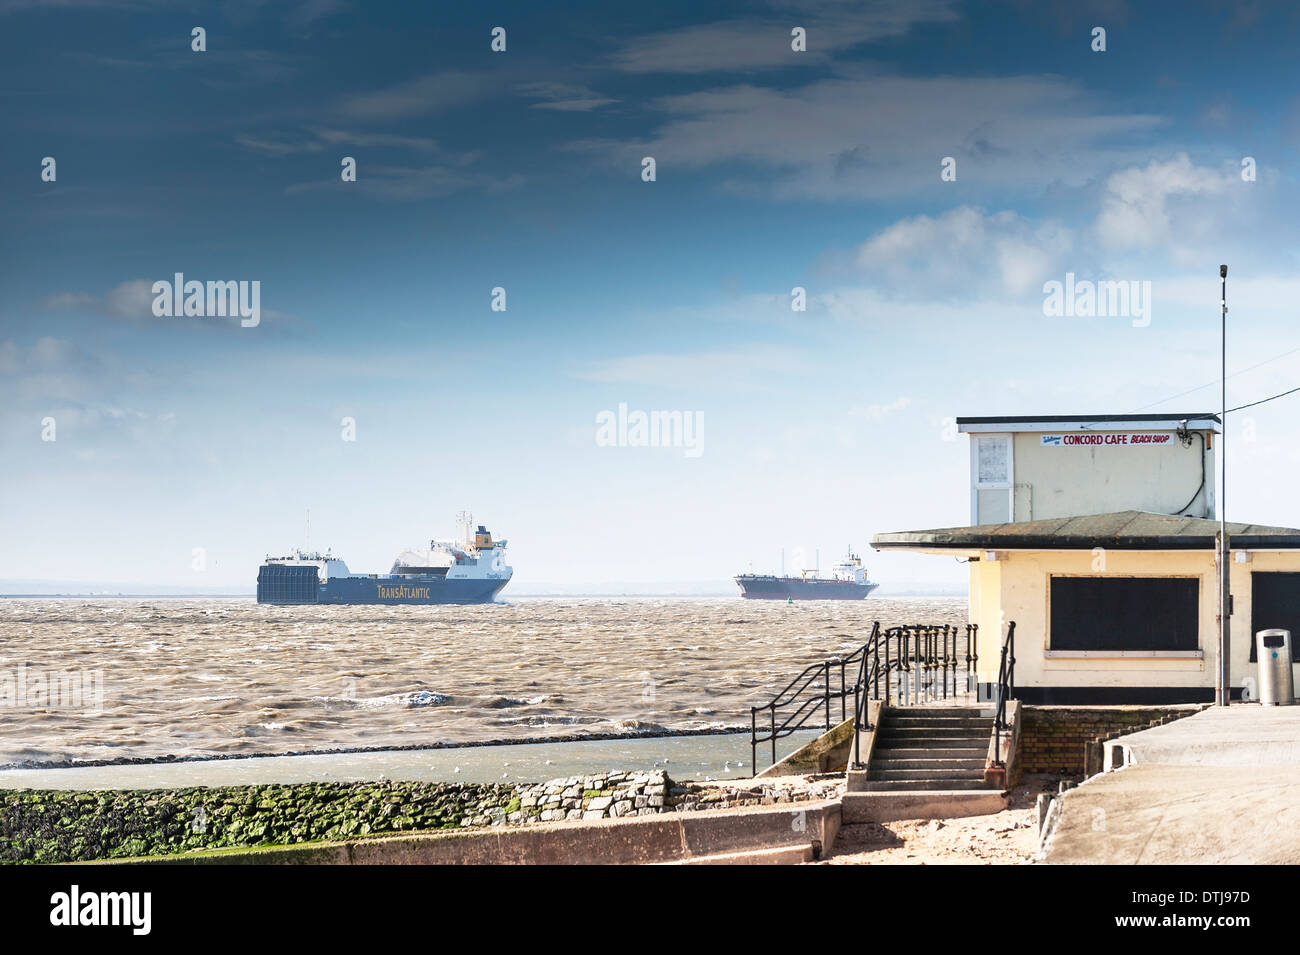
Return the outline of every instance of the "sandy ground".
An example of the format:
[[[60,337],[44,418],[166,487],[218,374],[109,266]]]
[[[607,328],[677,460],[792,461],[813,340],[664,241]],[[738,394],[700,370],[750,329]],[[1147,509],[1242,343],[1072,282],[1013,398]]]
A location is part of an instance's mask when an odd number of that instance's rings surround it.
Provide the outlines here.
[[[1014,790],[1010,807],[996,814],[952,819],[914,820],[844,826],[832,852],[814,864],[868,865],[875,864],[930,865],[939,864],[1021,864],[1029,862],[1037,849],[1037,793],[1057,791],[1058,776],[1026,776]]]

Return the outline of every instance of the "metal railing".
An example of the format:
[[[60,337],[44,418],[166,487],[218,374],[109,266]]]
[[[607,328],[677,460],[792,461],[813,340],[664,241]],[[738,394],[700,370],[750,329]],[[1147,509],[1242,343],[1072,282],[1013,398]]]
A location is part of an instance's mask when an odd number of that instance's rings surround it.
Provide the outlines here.
[[[881,683],[884,685],[883,702],[888,706],[895,697],[902,706],[969,698],[972,693],[978,694],[977,670],[978,660],[978,624],[965,624],[965,677],[958,683],[958,671],[963,661],[958,649],[958,640],[963,628],[955,626],[911,624],[887,629],[874,646],[866,646],[855,691],[854,734],[851,766],[859,770],[863,765],[860,752],[861,730],[871,728],[868,703],[882,700]]]
[[[978,625],[907,624],[883,629],[877,620],[863,646],[848,655],[808,666],[762,707],[751,707],[751,772],[757,773],[757,747],[764,742],[771,745],[771,764],[777,763],[776,743],[820,717],[826,731],[832,727],[832,701],[839,699],[840,721],[847,719],[847,698],[852,695],[855,731],[866,723],[864,706],[868,700],[897,699],[904,705],[962,699],[977,691]],[[965,679],[958,678],[964,660],[958,642],[964,633]],[[839,669],[839,689],[832,688],[834,670]],[[850,685],[847,677],[856,664],[856,677]],[[760,728],[760,714],[766,713],[765,725]]]
[[[776,742],[802,728],[822,710],[824,729],[831,729],[831,705],[833,698],[840,701],[840,721],[847,719],[846,699],[855,692],[856,684],[849,686],[846,675],[879,633],[879,624],[875,622],[868,643],[847,656],[830,659],[809,666],[777,693],[769,703],[759,707],[751,707],[751,775],[757,772],[757,747],[762,743],[771,743],[771,763],[776,764]],[[760,736],[758,713],[767,712],[767,725]],[[832,689],[832,671],[839,670],[839,690]]]
[[[994,736],[995,740],[994,761],[997,765],[1006,766],[1001,757],[1000,739],[1003,733],[1007,730],[1006,715],[1006,702],[1015,698],[1015,655],[1014,646],[1015,622],[1011,620],[1008,624],[1007,633],[1002,645],[996,689],[996,707],[994,723]]]

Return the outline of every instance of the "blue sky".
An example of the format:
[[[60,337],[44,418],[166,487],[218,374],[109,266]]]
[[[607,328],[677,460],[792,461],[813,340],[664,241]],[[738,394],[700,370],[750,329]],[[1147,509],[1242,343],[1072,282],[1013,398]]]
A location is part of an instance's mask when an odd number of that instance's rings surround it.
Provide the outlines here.
[[[1300,385],[1295,220],[1300,99],[1292,82],[1298,18],[1285,4],[961,3],[948,0],[628,5],[363,5],[337,1],[205,4],[0,1],[0,206],[0,533],[0,577],[250,588],[261,556],[302,543],[309,508],[313,545],[332,545],[356,570],[385,570],[401,546],[450,533],[462,507],[510,540],[516,590],[704,580],[775,566],[781,548],[833,554],[878,532],[968,521],[966,439],[945,440],[944,420],[955,415],[1207,410],[1218,405],[1215,385],[1157,404],[1218,376],[1217,265],[1230,262],[1230,371],[1230,405]],[[1230,425],[1230,511],[1234,519],[1300,525],[1288,473],[1300,463],[1299,397],[1252,409]],[[150,285],[179,271],[191,279],[260,281],[262,323],[153,316]],[[1042,284],[1066,276],[1152,282],[1152,320],[1045,317]],[[700,414],[703,449],[598,446],[596,415],[619,406]],[[962,567],[935,557],[868,555],[876,579],[960,583]],[[357,159],[357,182],[340,181],[343,156]],[[790,30],[807,29],[807,52],[790,50]],[[506,27],[507,51],[490,50],[492,27]],[[642,157],[656,158],[656,182],[641,181]],[[807,311],[791,311],[793,287],[807,289]],[[194,26],[206,29],[207,51],[190,50]],[[942,158],[956,159],[956,181],[940,180]],[[506,289],[506,311],[491,310],[492,288]],[[57,180],[40,179],[45,156],[57,160]],[[356,441],[342,441],[342,418],[356,419]],[[1106,29],[1106,52],[1090,49],[1096,26]],[[1242,181],[1242,158],[1255,159],[1256,180]],[[55,419],[57,440],[42,441],[43,419]]]

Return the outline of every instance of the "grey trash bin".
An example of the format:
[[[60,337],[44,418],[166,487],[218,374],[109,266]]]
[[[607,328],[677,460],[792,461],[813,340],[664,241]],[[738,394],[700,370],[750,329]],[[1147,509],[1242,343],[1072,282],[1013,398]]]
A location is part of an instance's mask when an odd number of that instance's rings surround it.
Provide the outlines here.
[[[1293,660],[1290,631],[1283,629],[1264,629],[1255,634],[1257,653],[1260,703],[1264,705],[1290,705],[1294,703]]]

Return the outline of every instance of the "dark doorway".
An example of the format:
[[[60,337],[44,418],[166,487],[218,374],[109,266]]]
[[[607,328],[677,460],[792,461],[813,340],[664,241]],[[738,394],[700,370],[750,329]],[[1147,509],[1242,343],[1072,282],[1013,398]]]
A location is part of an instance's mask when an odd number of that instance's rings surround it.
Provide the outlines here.
[[[1254,572],[1252,576],[1252,610],[1249,658],[1252,663],[1257,659],[1254,634],[1263,629],[1282,628],[1292,631],[1293,641],[1300,635],[1300,573],[1278,572]]]

